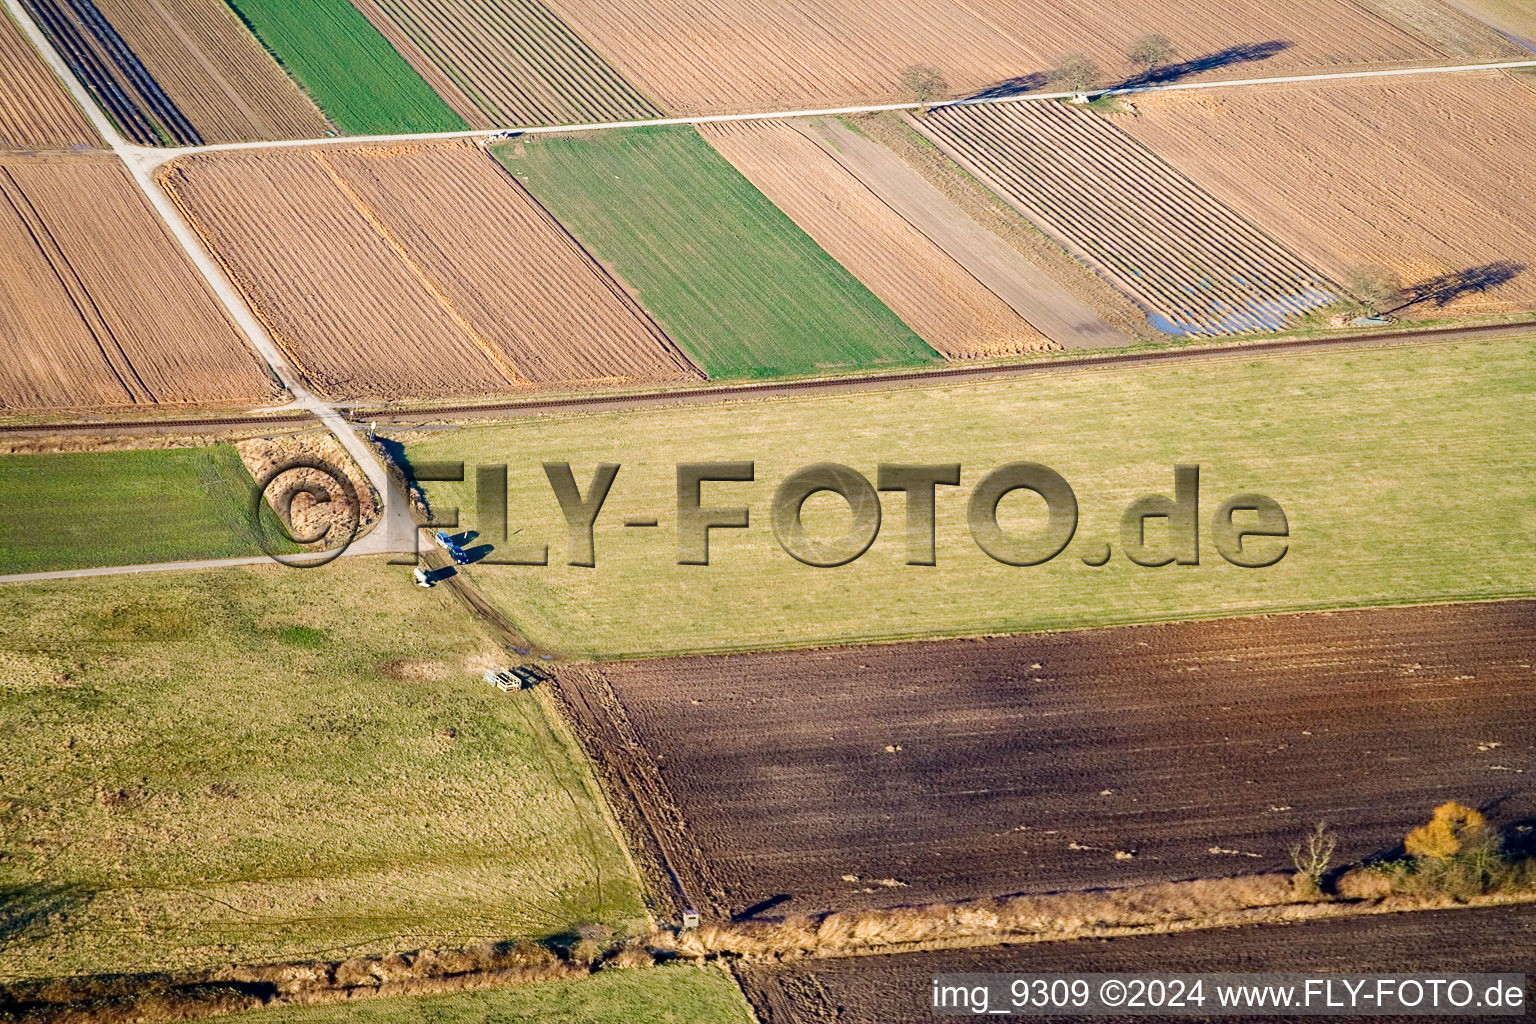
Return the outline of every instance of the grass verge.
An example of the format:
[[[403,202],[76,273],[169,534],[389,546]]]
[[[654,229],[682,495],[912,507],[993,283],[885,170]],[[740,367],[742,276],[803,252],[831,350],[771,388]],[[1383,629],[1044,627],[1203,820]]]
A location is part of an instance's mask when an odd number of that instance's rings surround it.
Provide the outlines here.
[[[468,127],[348,0],[228,0],[237,14],[333,122],[347,134],[386,134],[460,130]]]
[[[503,694],[482,684],[479,672],[503,656],[467,623],[447,588],[420,591],[405,569],[360,556],[302,572],[270,564],[215,571],[0,586],[0,730],[7,738],[0,820],[5,856],[0,859],[0,979],[318,959],[517,937],[544,938],[596,920],[623,931],[644,926],[637,883],[609,829],[589,769],[549,720],[537,693]]]
[[[551,545],[549,567],[471,565],[469,573],[532,642],[574,655],[604,658],[1067,628],[1274,611],[1484,599],[1536,593],[1536,495],[1529,486],[1536,436],[1528,428],[1536,376],[1536,341],[1524,339],[1150,365],[864,392],[531,418],[513,424],[406,436],[408,459],[508,465],[515,540]],[[886,493],[880,536],[859,560],[834,569],[796,563],[776,542],[766,514],[776,485],[796,469],[822,460],[847,464],[874,480],[878,463],[962,463],[962,486],[937,489],[937,566],[908,566],[904,498]],[[1076,490],[1080,522],[1069,548],[1045,565],[1018,568],[993,561],[972,542],[965,514],[970,490],[991,469],[1015,461],[1041,462],[1062,474]],[[1120,521],[1127,506],[1144,494],[1172,494],[1175,463],[1200,464],[1201,564],[1143,568],[1123,556]],[[703,505],[750,507],[749,529],[712,531],[709,566],[677,564],[675,465],[711,459],[755,460],[755,482],[704,484]],[[1216,554],[1210,520],[1226,497],[1256,490],[1281,503],[1292,533],[1284,559],[1268,569],[1237,569]],[[622,464],[596,525],[595,568],[568,566],[568,530],[539,464],[568,459],[584,494],[598,461]],[[824,493],[806,503],[807,532],[827,540],[843,534],[849,520],[846,503]],[[1001,525],[1026,537],[1044,528],[1043,505],[1026,491],[1001,502]],[[474,473],[467,484],[426,484],[433,506],[457,506],[473,527]],[[659,516],[660,530],[625,529],[626,517]],[[1102,568],[1084,563],[1108,543],[1114,555]]]
[[[690,127],[662,127],[532,138],[496,147],[496,156],[589,248],[631,286],[661,325],[712,378],[774,377],[871,366],[919,364],[938,355],[859,282],[759,192]]]
[[[232,445],[199,448],[0,456],[0,574],[261,554],[248,509],[253,481]]]

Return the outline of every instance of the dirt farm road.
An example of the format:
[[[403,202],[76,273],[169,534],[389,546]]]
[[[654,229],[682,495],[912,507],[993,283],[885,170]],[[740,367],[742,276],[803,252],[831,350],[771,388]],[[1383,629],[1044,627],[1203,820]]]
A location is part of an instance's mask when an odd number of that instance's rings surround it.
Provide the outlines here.
[[[302,385],[273,339],[153,177],[154,168],[160,161],[145,160],[142,153],[155,151],[127,144],[18,0],[3,0],[7,10],[68,91],[104,141],[124,163],[135,183],[236,325],[298,405],[325,424],[356,462],[377,493],[384,498],[385,520],[380,534],[386,544],[410,545],[413,528],[408,505],[377,458],[352,427],[333,407],[319,398]]]
[[[507,132],[527,134],[554,134],[599,131],[608,129],[692,125],[746,121],[798,119],[885,112],[922,110],[927,104],[896,103],[827,108],[661,118],[420,133],[227,143],[188,147],[143,147],[119,141],[113,148],[126,160],[139,160],[149,169],[175,158],[196,153],[355,144],[392,144],[401,142],[464,139],[488,140]],[[1453,65],[1433,65],[1200,82],[1185,82],[1091,91],[1089,97],[1157,92],[1256,87],[1302,82],[1480,72],[1536,67],[1536,60],[1525,60]],[[1076,94],[1060,92],[1033,92],[959,99],[941,106],[964,106],[1069,99]],[[20,18],[19,0],[3,0],[8,8]],[[27,20],[28,36],[33,36],[37,29]],[[52,65],[57,58],[51,49],[45,51]],[[74,80],[65,71],[62,75],[68,85]],[[60,73],[62,63],[53,69]]]
[[[3,0],[3,5],[115,155],[121,159],[145,197],[240,330],[294,399],[294,404],[319,419],[351,455],[384,503],[385,517],[374,544],[381,550],[397,551],[414,549],[414,524],[406,502],[380,460],[340,411],[305,388],[276,342],[156,180],[155,169],[169,159],[192,153],[220,150],[410,141],[438,138],[490,138],[505,130],[432,133],[227,144],[185,148],[154,149],[131,144],[124,139],[18,0]],[[1536,60],[1369,70],[1217,82],[1173,83],[1150,87],[1155,91],[1193,89],[1251,87],[1284,82],[1469,72],[1536,67]],[[922,105],[908,103],[861,106],[826,110],[785,111],[535,127],[520,130],[535,133],[593,131],[605,128],[791,118],[914,109]],[[1068,98],[1067,93],[1035,93],[956,101],[968,104]]]

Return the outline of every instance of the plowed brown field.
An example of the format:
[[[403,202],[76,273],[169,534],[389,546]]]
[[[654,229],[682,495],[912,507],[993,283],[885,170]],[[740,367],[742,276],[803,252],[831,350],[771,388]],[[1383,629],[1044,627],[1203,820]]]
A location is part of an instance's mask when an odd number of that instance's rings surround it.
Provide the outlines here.
[[[726,123],[700,126],[701,134],[749,180],[936,350],[951,359],[1002,356],[1057,347],[873,192],[811,138],[789,122]]]
[[[81,112],[7,15],[0,14],[0,149],[21,150],[63,149],[101,144]]]
[[[1503,74],[1441,76],[1403,84],[1367,80],[1293,84],[1256,93],[1195,94],[1163,93],[1136,98],[1141,117],[1121,120],[1129,131],[1200,184],[1340,281],[1355,263],[1378,263],[1394,267],[1409,285],[1506,261],[1523,266],[1511,281],[1483,292],[1471,290],[1451,301],[1450,309],[1465,312],[1497,312],[1536,308],[1536,229],[1532,199],[1536,176],[1536,92]]]
[[[313,138],[324,136],[329,124],[316,106],[299,90],[223,0],[96,0],[96,5],[207,143],[256,139]]]
[[[1095,111],[1054,101],[947,107],[911,122],[925,135],[1046,233],[1146,309],[1153,324],[1166,332],[1201,335],[1278,330],[1295,317],[1336,301],[1334,286],[1297,256],[1171,167]]]
[[[438,145],[294,152],[262,151],[198,156],[172,164],[161,177],[281,343],[318,390],[332,397],[404,398],[502,392],[538,384],[626,380],[699,380],[700,374],[630,297],[512,177],[474,146]]]
[[[1496,973],[1522,969],[1536,943],[1536,906],[1518,906],[1395,914],[1281,926],[1218,929],[1177,934],[1129,937],[1107,941],[1083,941],[801,962],[773,968],[753,967],[744,972],[745,989],[767,1024],[927,1024],[936,1019],[931,1008],[931,977],[937,973],[1087,973],[1328,972],[1373,973],[1415,972]],[[1091,1018],[1105,1024],[1189,1019],[1142,1015],[1107,1015]],[[1374,1016],[1378,1024],[1410,1024],[1421,1017]],[[1270,1022],[1305,1021],[1314,1018],[1273,1016]]]
[[[1292,45],[1260,65],[1238,64],[1225,72],[1246,77],[1262,66],[1265,73],[1347,64],[1432,60],[1440,54],[1428,43],[1346,0],[1292,0],[1286,3],[1244,2],[1236,5],[1204,0],[1127,4],[1109,0],[893,0],[792,0],[775,4],[751,0],[642,0],[618,4],[603,0],[552,0],[552,7],[623,74],[674,114],[783,109],[908,99],[898,81],[904,67],[926,63],[942,72],[956,94],[967,94],[1022,75],[1046,71],[1067,51],[1090,51],[1113,75],[1132,73],[1124,55],[1136,37],[1154,31],[1168,36],[1187,60],[1246,44],[1285,42]]]
[[[0,315],[0,406],[8,410],[268,399],[278,393],[262,365],[221,312],[215,300],[151,210],[119,162],[102,156],[33,160],[15,157],[0,160],[0,287],[5,292]]]
[[[1501,824],[1536,813],[1536,784],[1528,773],[1536,746],[1536,602],[1515,602],[1283,616],[970,640],[571,667],[559,672],[559,686],[636,837],[660,852],[690,903],[724,916],[781,897],[774,914],[923,903],[1003,893],[1070,889],[1289,869],[1288,849],[1315,821],[1327,820],[1341,836],[1341,863],[1392,847],[1433,806],[1452,797],[1476,805],[1498,798]]]

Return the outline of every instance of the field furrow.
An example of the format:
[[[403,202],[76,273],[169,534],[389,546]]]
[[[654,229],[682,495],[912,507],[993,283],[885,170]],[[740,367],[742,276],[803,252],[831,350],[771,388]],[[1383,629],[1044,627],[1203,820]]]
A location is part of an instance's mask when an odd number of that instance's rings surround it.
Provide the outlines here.
[[[1536,93],[1507,75],[1448,77],[1406,85],[1367,81],[1291,84],[1256,95],[1201,96],[1167,93],[1137,99],[1142,116],[1125,122],[1125,129],[1201,186],[1336,279],[1344,282],[1361,265],[1387,266],[1423,298],[1418,310],[1446,307],[1460,313],[1500,313],[1536,308],[1536,237],[1531,204],[1536,158],[1526,141],[1536,136]]]
[[[474,146],[443,145],[204,156],[178,162],[162,178],[279,340],[319,389],[329,395],[388,399],[503,392],[535,385],[699,379],[699,373],[617,283],[509,176]]]
[[[81,112],[20,32],[8,15],[0,15],[0,149],[36,150],[61,149],[99,145],[99,141]]]
[[[0,366],[0,409],[85,408],[134,404],[249,401],[276,398],[276,389],[259,361],[228,321],[124,171],[115,161],[95,158],[32,160],[16,158],[0,161],[0,230],[6,315],[0,316],[0,328],[9,357]]]
[[[773,5],[747,0],[647,0],[618,4],[597,0],[549,0],[555,11],[625,76],[672,113],[771,110],[910,99],[900,83],[901,70],[916,63],[932,66],[945,76],[954,94],[968,94],[1020,79],[1034,82],[1066,52],[1087,51],[1115,77],[1134,73],[1125,55],[1136,37],[1154,31],[1170,37],[1184,60],[1206,59],[1204,71],[1232,76],[1334,66],[1433,60],[1441,54],[1507,56],[1520,49],[1490,32],[1468,32],[1450,44],[1412,33],[1347,0],[1296,0],[1283,4],[1192,0],[1128,5],[1111,0],[798,0]]]
[[[954,359],[1003,356],[1056,347],[996,295],[982,285],[942,249],[890,207],[812,139],[788,122],[740,122],[705,126],[700,133],[750,181],[943,356]]]
[[[504,125],[544,124],[633,119],[660,116],[660,112],[539,0],[366,0],[388,13],[428,59],[494,123]]]
[[[942,109],[911,123],[1032,221],[1145,308],[1154,325],[1170,333],[1212,335],[1281,329],[1295,316],[1335,302],[1337,287],[1282,245],[1193,183],[1098,113],[1061,103],[1025,103]]]
[[[97,0],[97,7],[207,142],[322,137],[329,126],[323,114],[295,85],[222,0]]]

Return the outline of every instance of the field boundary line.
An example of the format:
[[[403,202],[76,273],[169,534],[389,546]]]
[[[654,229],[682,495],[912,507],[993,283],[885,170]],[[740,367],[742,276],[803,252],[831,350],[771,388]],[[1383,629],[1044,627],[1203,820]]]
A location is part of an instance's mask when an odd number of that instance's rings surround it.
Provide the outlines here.
[[[134,145],[125,140],[18,0],[3,0],[5,8],[114,154],[120,160],[164,226],[178,244],[187,259],[253,349],[292,396],[295,403],[319,419],[348,452],[378,494],[383,505],[382,549],[407,550],[413,545],[415,525],[408,506],[375,456],[340,412],[299,383],[291,366],[256,314],[155,179],[154,171],[164,160],[145,157],[162,155],[156,149]]]
[[[568,124],[521,126],[391,135],[367,135],[209,144],[185,147],[144,147],[118,140],[113,149],[153,166],[177,157],[199,153],[356,144],[388,144],[411,141],[492,140],[508,131],[528,135],[589,132],[613,129],[678,126],[765,120],[784,120],[1025,102],[1070,99],[1080,94],[1068,91],[1028,92],[992,97],[970,97],[932,104],[912,102],[727,114],[714,114]],[[1277,85],[1292,83],[1477,72],[1536,68],[1536,59],[1453,65],[1433,65],[1200,82],[1186,82],[1092,90],[1083,94],[1091,99],[1104,96]],[[4,0],[14,10],[18,0]]]

